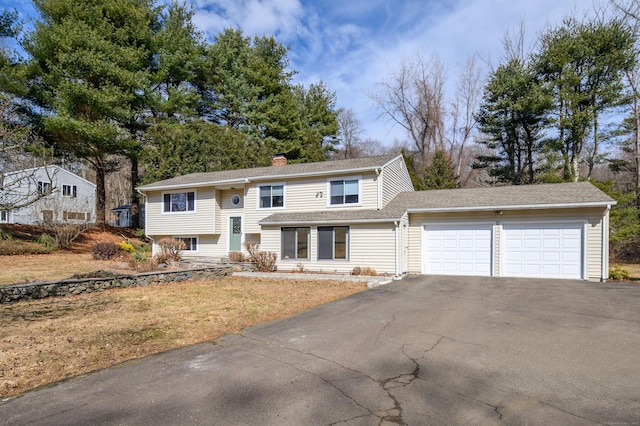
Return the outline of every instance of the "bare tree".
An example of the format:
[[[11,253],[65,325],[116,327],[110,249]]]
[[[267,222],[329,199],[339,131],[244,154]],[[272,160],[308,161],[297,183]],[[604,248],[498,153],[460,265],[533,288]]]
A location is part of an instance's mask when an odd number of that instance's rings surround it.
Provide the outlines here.
[[[464,163],[466,145],[472,137],[477,128],[476,114],[481,100],[483,87],[483,81],[480,69],[477,63],[476,56],[471,56],[460,68],[458,74],[456,92],[454,101],[451,106],[450,117],[449,143],[450,147],[450,156],[456,165],[456,175],[460,178],[461,182],[467,180],[462,175],[462,166]]]
[[[55,189],[52,184],[53,176],[47,176],[48,185],[37,185],[36,178],[36,168],[44,164],[30,150],[39,144],[38,138],[26,127],[22,125],[10,100],[3,98],[0,102],[0,210],[5,211],[22,208],[30,205],[49,194]]]
[[[357,158],[359,147],[361,140],[362,127],[361,122],[357,117],[355,111],[350,108],[346,109],[341,109],[338,115],[339,132],[339,136],[342,147],[341,151],[343,151],[343,158]]]
[[[446,80],[446,75],[444,65],[437,55],[432,55],[427,59],[423,53],[418,53],[413,59],[403,61],[398,69],[390,74],[388,79],[377,84],[378,91],[370,96],[382,111],[382,115],[388,116],[389,120],[405,129],[409,135],[421,162],[420,166],[424,165],[432,152],[437,149],[444,149],[444,126],[445,116],[444,87]]]

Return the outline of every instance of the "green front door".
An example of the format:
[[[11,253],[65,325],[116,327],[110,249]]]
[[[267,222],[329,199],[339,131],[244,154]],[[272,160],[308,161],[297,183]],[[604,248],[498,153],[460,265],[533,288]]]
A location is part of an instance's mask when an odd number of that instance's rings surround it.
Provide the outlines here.
[[[229,251],[241,251],[242,249],[241,245],[242,237],[242,218],[238,216],[234,217],[229,217]]]

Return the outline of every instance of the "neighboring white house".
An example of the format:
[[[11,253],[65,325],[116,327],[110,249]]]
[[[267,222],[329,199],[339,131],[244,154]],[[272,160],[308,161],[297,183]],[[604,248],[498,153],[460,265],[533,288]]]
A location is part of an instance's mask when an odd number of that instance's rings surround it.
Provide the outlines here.
[[[374,268],[379,273],[398,275],[406,273],[593,279],[602,280],[608,278],[608,210],[616,202],[588,182],[415,192],[402,156],[398,155],[289,165],[284,157],[275,157],[271,167],[191,174],[145,185],[138,188],[145,196],[146,234],[155,241],[165,237],[180,238],[186,243],[185,257],[224,257],[231,251],[242,251],[245,241],[259,242],[261,250],[276,252],[278,270],[295,270],[303,267],[308,270],[347,273],[357,266]]]
[[[55,165],[22,170],[6,174],[3,178],[3,190],[2,199],[19,204],[24,200],[38,198],[35,202],[23,207],[10,210],[0,210],[0,223],[39,224],[45,221],[66,222],[76,223],[83,222],[95,222],[95,216],[96,185],[85,179],[65,169]]]

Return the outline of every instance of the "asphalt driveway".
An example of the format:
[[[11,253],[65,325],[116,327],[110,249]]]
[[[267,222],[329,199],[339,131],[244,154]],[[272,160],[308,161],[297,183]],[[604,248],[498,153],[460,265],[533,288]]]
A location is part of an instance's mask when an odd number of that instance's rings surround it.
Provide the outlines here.
[[[607,284],[577,281],[414,276],[323,306],[296,317],[247,329],[242,334],[228,335],[213,342],[180,349],[110,368],[0,403],[0,420],[7,424],[189,424],[251,425],[504,424],[531,424],[550,425],[617,424],[640,425],[640,284]]]

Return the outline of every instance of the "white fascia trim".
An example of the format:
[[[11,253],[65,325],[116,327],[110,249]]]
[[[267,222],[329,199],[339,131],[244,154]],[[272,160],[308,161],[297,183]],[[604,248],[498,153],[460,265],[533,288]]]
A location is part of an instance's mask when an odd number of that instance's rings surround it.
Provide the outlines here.
[[[249,183],[253,181],[264,180],[280,180],[290,178],[316,176],[339,175],[349,173],[354,173],[366,171],[374,171],[382,166],[371,166],[355,169],[343,169],[332,171],[324,171],[289,174],[276,175],[256,176],[248,178],[233,179],[218,181],[212,181],[195,183],[157,186],[149,187],[142,187],[136,188],[142,191],[152,191],[179,188],[185,188],[222,185],[233,183]]]
[[[586,202],[588,203],[562,204],[546,204],[524,205],[514,205],[502,206],[498,205],[492,206],[483,206],[455,207],[433,208],[411,208],[407,209],[407,212],[412,213],[423,213],[432,212],[436,213],[443,212],[456,212],[479,211],[512,210],[535,209],[548,209],[571,208],[605,207],[607,207],[614,203],[608,202]]]
[[[382,219],[362,219],[350,220],[346,219],[342,220],[318,220],[308,221],[304,220],[300,221],[273,222],[269,222],[261,221],[257,223],[262,226],[266,225],[271,226],[280,225],[284,226],[297,225],[332,224],[345,224],[368,223],[390,223],[401,220],[401,218],[386,218]]]

